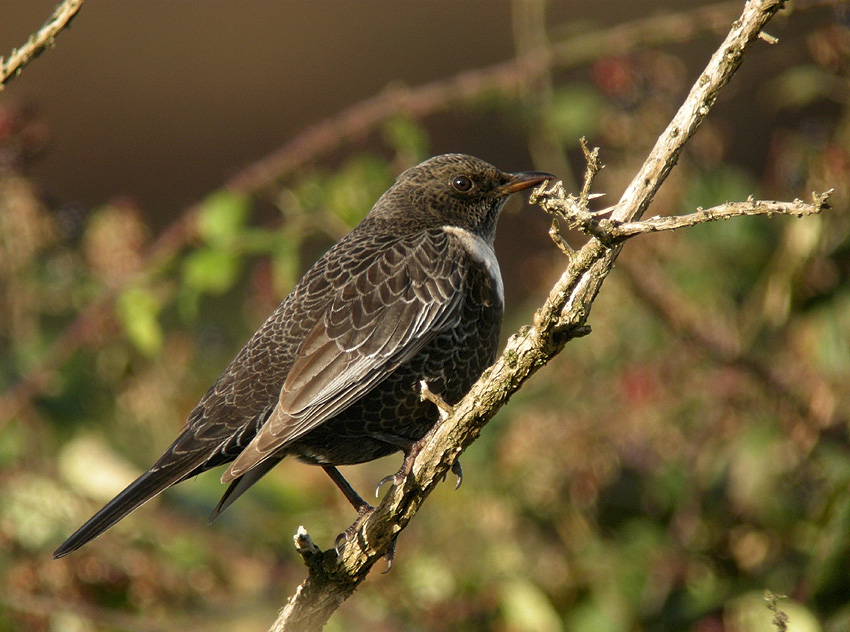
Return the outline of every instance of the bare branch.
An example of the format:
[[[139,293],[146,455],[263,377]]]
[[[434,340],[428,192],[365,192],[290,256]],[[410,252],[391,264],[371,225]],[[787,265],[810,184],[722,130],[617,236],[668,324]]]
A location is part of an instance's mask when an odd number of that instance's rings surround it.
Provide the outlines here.
[[[751,216],[762,215],[769,217],[775,214],[793,215],[799,217],[816,214],[829,208],[828,201],[833,189],[820,194],[813,192],[813,204],[805,203],[800,200],[789,202],[754,200],[750,199],[745,202],[727,203],[707,209],[699,208],[696,212],[682,216],[654,217],[643,221],[618,224],[610,221],[602,220],[601,224],[603,228],[608,230],[613,239],[624,239],[640,234],[678,229],[703,223],[747,215]]]
[[[610,212],[611,208],[598,211],[591,211],[587,209],[589,201],[598,195],[589,193],[592,180],[596,172],[603,167],[598,161],[598,148],[589,153],[585,150],[585,155],[588,162],[588,168],[583,189],[579,197],[567,193],[562,182],[558,181],[547,190],[544,184],[534,190],[530,197],[530,203],[540,205],[546,212],[555,216],[555,223],[558,217],[566,221],[568,227],[596,238],[603,243],[609,246],[613,244],[610,226],[605,226],[595,217]],[[565,251],[559,242],[564,240],[559,233],[556,238],[550,228],[550,234],[560,248]]]
[[[531,202],[538,204],[547,212],[565,220],[570,228],[576,229],[600,240],[603,244],[610,245],[641,234],[680,229],[698,224],[744,216],[754,216],[793,215],[799,218],[819,213],[829,208],[828,201],[833,189],[821,193],[813,193],[813,203],[805,203],[799,199],[789,202],[758,200],[749,199],[744,202],[727,203],[707,209],[698,208],[694,213],[678,216],[657,216],[641,221],[620,223],[615,220],[605,219],[597,220],[596,216],[612,210],[592,211],[587,210],[587,199],[594,197],[588,194],[589,187],[586,179],[585,188],[579,198],[566,193],[560,181],[547,190],[542,186],[532,193]],[[561,236],[555,218],[549,235],[566,255],[573,252]],[[590,165],[594,164],[593,170],[601,168],[595,153],[591,155],[586,153],[589,167],[588,176],[592,173]]]
[[[582,206],[586,208],[591,198],[591,193],[593,182],[597,174],[604,166],[599,160],[599,148],[597,147],[591,150],[588,145],[585,137],[580,138],[580,145],[586,161],[587,167],[582,190],[578,200]]]
[[[73,18],[79,10],[84,0],[64,0],[55,10],[53,14],[43,26],[35,33],[30,36],[25,44],[19,49],[13,49],[7,60],[0,56],[0,91],[13,78],[17,76],[27,64],[38,56],[48,47],[52,46],[55,38],[61,30],[68,26]]]
[[[392,488],[376,511],[364,520],[356,536],[344,546],[337,558],[332,551],[323,553],[322,564],[310,564],[308,578],[301,584],[272,628],[273,632],[292,630],[318,630],[334,610],[365,578],[373,564],[387,552],[398,535],[465,448],[477,438],[484,426],[528,377],[554,357],[569,339],[588,332],[585,322],[599,287],[611,269],[623,244],[607,247],[600,239],[591,238],[581,249],[569,256],[567,268],[535,316],[533,327],[526,327],[510,338],[502,355],[472,388],[444,421],[433,429],[432,436],[415,459],[411,474],[403,484]],[[743,54],[783,3],[776,0],[750,0],[683,105],[615,209],[613,218],[621,222],[635,220],[648,207],[656,191],[674,165],[683,144],[695,131],[715,100],[717,93],[729,80],[741,63]],[[537,197],[543,207],[549,199],[538,191]],[[585,203],[590,195],[588,186],[585,197]]]

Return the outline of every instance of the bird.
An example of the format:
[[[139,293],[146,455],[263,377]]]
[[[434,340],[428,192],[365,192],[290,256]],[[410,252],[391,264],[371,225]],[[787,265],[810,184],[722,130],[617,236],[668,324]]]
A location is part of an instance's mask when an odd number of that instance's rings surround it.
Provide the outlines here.
[[[222,465],[229,464],[221,479],[228,487],[210,518],[210,522],[286,456],[323,468],[358,512],[358,520],[342,534],[347,540],[371,508],[338,472],[337,466],[363,463],[401,451],[405,455],[400,471],[385,479],[396,484],[405,480],[424,435],[441,419],[437,403],[456,404],[496,357],[504,308],[504,287],[494,249],[497,221],[507,199],[513,194],[555,178],[549,173],[534,171],[507,173],[480,159],[465,154],[443,154],[403,171],[357,226],[330,249],[309,270],[248,341],[190,413],[180,434],[154,464],[56,548],[52,558],[61,558],[94,539],[150,499],[175,484]],[[421,397],[426,386],[437,400]]]

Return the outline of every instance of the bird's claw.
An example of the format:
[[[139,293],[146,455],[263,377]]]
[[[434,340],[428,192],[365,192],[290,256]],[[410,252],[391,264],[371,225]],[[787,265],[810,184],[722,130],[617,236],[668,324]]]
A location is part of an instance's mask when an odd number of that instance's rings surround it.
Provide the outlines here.
[[[456,459],[453,463],[451,467],[451,471],[457,478],[456,484],[454,489],[457,490],[461,486],[463,479],[463,472],[461,464],[459,459]]]
[[[393,537],[393,538],[389,547],[387,551],[383,557],[387,561],[387,565],[386,569],[381,574],[387,574],[391,570],[393,565],[397,542],[398,536],[397,532]]]
[[[351,541],[365,520],[375,509],[370,505],[366,504],[358,510],[358,518],[343,532],[338,534],[334,542],[334,549],[338,557],[344,545]]]
[[[456,491],[461,486],[463,478],[463,473],[461,464],[458,458],[453,463],[450,469],[457,478],[456,484],[454,488]],[[442,481],[445,482],[447,477],[447,471],[443,476]]]
[[[375,490],[375,497],[378,498],[379,497],[381,488],[386,484],[391,483],[393,487],[399,485],[403,483],[406,477],[402,476],[400,476],[398,472],[391,475],[386,476],[380,480]]]
[[[366,517],[374,511],[374,507],[369,507],[368,510],[362,511],[356,521],[343,532],[338,534],[334,542],[334,549],[337,556],[339,557],[344,546],[353,539]],[[387,574],[392,568],[397,545],[398,533],[393,536],[390,546],[383,557],[387,562],[387,567],[381,574]]]
[[[348,542],[351,536],[349,534],[348,530],[347,530],[339,534],[338,534],[334,542],[334,549],[337,556],[340,556],[342,546]]]

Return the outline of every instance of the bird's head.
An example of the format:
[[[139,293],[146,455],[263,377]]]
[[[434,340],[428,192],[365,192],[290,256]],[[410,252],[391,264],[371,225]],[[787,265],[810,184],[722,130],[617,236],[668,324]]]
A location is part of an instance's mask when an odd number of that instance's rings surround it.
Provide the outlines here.
[[[389,220],[397,225],[434,226],[454,226],[472,231],[492,243],[497,219],[508,197],[512,194],[554,178],[551,174],[540,172],[507,173],[480,159],[465,154],[444,154],[429,159],[403,172],[375,206],[372,212],[376,219]]]

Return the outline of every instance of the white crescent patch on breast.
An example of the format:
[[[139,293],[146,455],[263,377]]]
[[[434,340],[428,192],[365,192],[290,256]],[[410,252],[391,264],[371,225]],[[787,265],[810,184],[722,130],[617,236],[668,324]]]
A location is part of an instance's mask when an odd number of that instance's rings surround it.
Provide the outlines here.
[[[481,237],[470,231],[456,226],[443,226],[442,230],[448,234],[456,237],[461,244],[473,258],[484,266],[490,275],[495,285],[496,291],[502,306],[504,306],[504,288],[498,261],[491,245]]]

